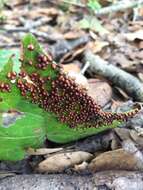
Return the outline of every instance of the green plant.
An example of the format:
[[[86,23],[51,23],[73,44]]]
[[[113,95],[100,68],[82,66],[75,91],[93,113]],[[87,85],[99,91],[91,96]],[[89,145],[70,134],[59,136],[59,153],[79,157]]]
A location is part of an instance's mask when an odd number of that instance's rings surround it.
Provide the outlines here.
[[[88,0],[87,6],[93,11],[101,9],[102,7],[99,1],[100,0]]]

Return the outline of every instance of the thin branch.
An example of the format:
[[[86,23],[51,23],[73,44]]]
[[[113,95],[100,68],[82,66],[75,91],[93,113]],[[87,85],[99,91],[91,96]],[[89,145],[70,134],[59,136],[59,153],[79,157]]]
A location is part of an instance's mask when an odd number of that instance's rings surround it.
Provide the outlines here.
[[[66,3],[70,5],[82,8],[86,8],[86,5],[82,4],[83,3],[78,3],[67,0],[61,0],[61,2]]]
[[[143,0],[139,0],[141,1],[132,1],[134,2],[128,1],[122,1],[119,3],[114,4],[110,6],[102,8],[98,10],[94,11],[95,15],[99,16],[115,12],[121,11],[125,11],[126,9],[133,8],[140,6],[140,7],[143,6]],[[76,3],[71,1],[65,0],[60,0],[64,3],[65,3],[75,6],[86,9],[89,9],[88,6],[85,5],[80,3]]]
[[[86,51],[85,54],[85,63],[88,62],[90,63],[89,69],[96,74],[103,77],[112,82],[112,84],[113,84],[121,88],[122,89],[134,99],[138,101],[143,101],[143,85],[137,78],[121,69],[115,66],[110,64],[97,55],[95,55],[90,51]]]
[[[128,0],[125,4],[125,0],[124,2],[120,2],[120,3],[109,6],[95,11],[95,14],[99,16],[102,15],[111,13],[121,11],[123,11],[127,9],[132,8],[139,6],[143,6],[143,0],[139,1],[141,2],[137,1],[130,2],[132,1],[129,2]]]
[[[84,74],[90,65],[89,61],[88,63],[87,61],[84,66],[80,72],[80,73],[84,75]]]

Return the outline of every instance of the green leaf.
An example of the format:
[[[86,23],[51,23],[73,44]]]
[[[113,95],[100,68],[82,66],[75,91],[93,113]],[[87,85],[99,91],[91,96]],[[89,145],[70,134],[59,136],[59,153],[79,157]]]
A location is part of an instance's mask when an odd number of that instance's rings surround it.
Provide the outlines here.
[[[0,82],[5,82],[9,84],[11,89],[11,92],[1,92],[0,90],[0,109],[4,111],[5,110],[10,109],[8,108],[14,109],[16,105],[22,98],[20,94],[20,91],[19,90],[14,83],[11,83],[7,78],[8,71],[9,72],[13,71],[13,64],[14,66],[13,62],[12,57],[7,61],[8,62],[4,64],[3,67],[0,72]]]
[[[43,144],[45,137],[44,120],[42,116],[33,113],[25,112],[24,113],[20,112],[14,112],[10,113],[7,113],[7,117],[5,112],[1,114],[0,127],[0,160],[20,160],[24,158],[25,154],[25,150],[30,147],[34,148],[38,147]],[[8,118],[10,118],[10,121],[8,121]],[[11,121],[14,120],[14,122]],[[11,119],[10,117],[11,114]]]
[[[101,5],[98,1],[99,0],[88,0],[87,6],[92,10],[95,11],[93,10],[97,10],[101,9],[102,6]]]
[[[31,103],[24,99],[20,94],[20,92],[15,83],[11,83],[11,92],[0,92],[0,160],[20,160],[24,158],[25,154],[25,150],[30,147],[34,148],[38,147],[43,144],[44,141],[46,137],[45,126],[45,119],[43,115],[43,110],[38,107],[38,106]],[[5,63],[1,69],[0,74],[0,81],[8,82],[10,83],[6,76],[7,76],[7,73],[13,70],[13,62],[12,58],[8,59],[8,58],[3,60],[8,60],[7,64]],[[0,60],[2,60],[1,58],[0,56]]]
[[[80,19],[79,24],[80,28],[84,29],[88,29],[92,30],[101,34],[105,34],[109,33],[102,25],[98,19],[96,17],[92,16],[85,16],[81,21]]]
[[[7,64],[7,63],[11,56],[14,63],[13,68],[14,71],[18,73],[20,69],[21,64],[19,60],[20,55],[20,51],[17,49],[13,50],[9,50],[1,49],[0,52],[0,71],[2,70],[5,64]]]
[[[58,74],[52,69],[50,65],[49,64],[46,70],[39,70],[36,68],[37,62],[38,57],[40,54],[47,55],[44,51],[40,46],[36,38],[30,33],[28,34],[23,38],[22,43],[22,48],[23,48],[22,52],[22,56],[23,62],[22,67],[28,74],[32,74],[30,73],[35,72],[39,74],[44,77],[45,76],[49,76],[53,78]],[[29,50],[28,47],[30,45],[32,45],[34,49],[32,50],[34,51]],[[29,65],[29,61],[33,62],[32,63],[32,65]]]

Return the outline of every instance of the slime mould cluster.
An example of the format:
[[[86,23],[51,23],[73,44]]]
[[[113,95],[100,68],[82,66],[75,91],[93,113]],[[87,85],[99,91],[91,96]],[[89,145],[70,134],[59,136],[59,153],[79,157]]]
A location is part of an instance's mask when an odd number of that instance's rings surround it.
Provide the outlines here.
[[[103,112],[100,106],[96,104],[92,98],[88,95],[85,89],[80,86],[76,84],[74,80],[66,76],[66,74],[62,71],[62,67],[54,62],[49,54],[38,53],[34,62],[31,60],[27,60],[25,64],[24,57],[21,58],[22,66],[21,71],[18,75],[12,71],[7,74],[7,80],[16,80],[16,84],[20,91],[22,96],[26,98],[32,102],[39,105],[42,108],[47,111],[55,114],[60,122],[68,124],[72,128],[76,128],[77,125],[83,126],[88,128],[93,127],[97,128],[103,125],[110,125],[114,120],[123,121],[127,120],[129,118],[133,117],[140,109],[135,109],[127,113],[115,113]],[[11,91],[10,85],[6,82],[0,82],[0,91],[7,92]],[[27,51],[34,51],[34,45],[30,43],[27,47]],[[33,68],[29,71],[29,68]]]

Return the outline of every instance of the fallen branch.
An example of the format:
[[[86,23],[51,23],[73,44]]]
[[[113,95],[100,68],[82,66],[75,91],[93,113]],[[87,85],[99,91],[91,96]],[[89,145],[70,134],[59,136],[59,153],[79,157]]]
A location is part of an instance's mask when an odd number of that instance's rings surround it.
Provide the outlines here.
[[[139,0],[141,1],[126,1],[128,2],[122,1],[120,2],[107,7],[102,8],[94,11],[95,15],[99,16],[115,12],[122,11],[126,10],[126,9],[138,7],[141,6],[139,7],[143,6],[143,0]],[[66,3],[70,5],[78,7],[84,9],[90,9],[87,6],[81,3],[77,3],[70,1],[66,0],[62,0],[63,3]]]
[[[143,184],[142,177],[143,179],[143,172],[139,172],[135,171],[134,172],[126,171],[107,171],[105,172],[99,172],[93,175],[69,175],[65,174],[39,175],[18,175],[1,179],[0,184],[1,189],[12,189],[16,190],[23,189],[54,189],[52,190],[59,189],[79,189],[83,190],[86,189],[90,190],[97,189],[105,189],[127,190],[131,189],[132,186],[132,190],[142,190]]]
[[[13,42],[9,44],[7,43],[6,43],[2,44],[4,43],[0,44],[0,48],[2,49],[3,48],[10,48],[19,47],[20,45],[20,43],[15,43]]]
[[[90,51],[86,51],[85,54],[85,63],[88,62],[90,63],[89,69],[96,74],[101,76],[112,82],[115,85],[121,88],[126,91],[127,95],[128,94],[134,99],[138,101],[143,101],[143,84],[135,77],[128,73],[113,65],[108,64],[108,62],[104,60],[100,57],[96,55],[95,55]]]
[[[132,8],[139,6],[143,6],[143,0],[139,1],[135,1],[131,2],[133,1],[127,1],[125,4],[125,0],[123,3],[123,1],[119,3],[103,8],[100,9],[95,11],[94,13],[99,16],[102,15],[111,13],[121,11],[123,11],[127,9]]]

